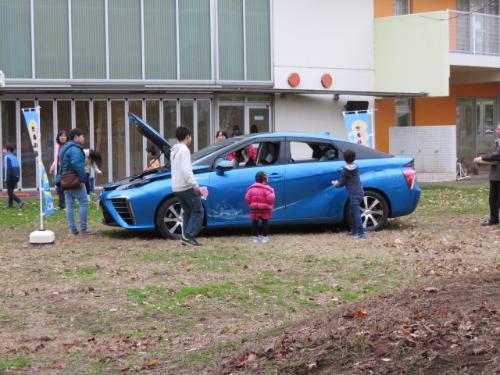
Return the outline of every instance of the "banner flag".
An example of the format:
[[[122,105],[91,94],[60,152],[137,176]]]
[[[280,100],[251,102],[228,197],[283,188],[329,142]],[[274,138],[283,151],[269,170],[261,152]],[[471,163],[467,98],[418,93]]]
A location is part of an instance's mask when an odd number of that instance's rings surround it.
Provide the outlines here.
[[[356,111],[357,112],[343,112],[345,126],[348,134],[348,138],[351,142],[373,148],[372,118],[372,111],[364,111],[360,112]]]
[[[45,204],[44,207],[44,215],[50,215],[55,213],[49,182],[41,156],[40,133],[40,107],[36,107],[35,109],[21,109],[25,118],[30,138],[36,158],[38,162],[38,166],[40,182],[37,186],[39,187],[42,193]]]

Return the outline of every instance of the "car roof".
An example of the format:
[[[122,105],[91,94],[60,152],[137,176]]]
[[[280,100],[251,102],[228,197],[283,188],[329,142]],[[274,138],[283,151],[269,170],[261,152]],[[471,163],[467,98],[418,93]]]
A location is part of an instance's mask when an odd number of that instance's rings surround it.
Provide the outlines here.
[[[244,136],[247,139],[273,138],[283,137],[296,138],[313,138],[325,140],[336,141],[346,141],[345,139],[337,138],[332,136],[327,133],[315,133],[293,132],[270,132],[266,133],[257,133]]]

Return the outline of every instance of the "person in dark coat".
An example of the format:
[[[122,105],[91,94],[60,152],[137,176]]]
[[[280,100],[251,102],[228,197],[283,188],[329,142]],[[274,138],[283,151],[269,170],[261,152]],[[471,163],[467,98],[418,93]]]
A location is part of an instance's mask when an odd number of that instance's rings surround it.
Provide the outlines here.
[[[87,219],[89,199],[86,191],[85,182],[87,178],[85,167],[85,154],[82,146],[84,142],[84,135],[80,129],[74,127],[69,134],[69,141],[65,143],[60,152],[61,165],[56,178],[56,183],[60,183],[62,172],[72,171],[76,172],[80,180],[80,184],[78,188],[72,189],[64,189],[66,205],[66,217],[70,233],[75,235],[80,234],[92,234],[95,232],[87,227]],[[76,226],[74,215],[75,203],[77,199],[80,205],[79,210],[80,233]]]
[[[24,204],[20,199],[14,192],[20,177],[20,170],[19,163],[16,157],[13,153],[14,147],[10,145],[5,145],[3,148],[4,157],[3,170],[3,178],[4,182],[7,187],[8,195],[8,205],[4,208],[12,208],[14,200],[20,209]]]
[[[250,218],[252,222],[252,228],[253,236],[252,241],[255,243],[259,242],[264,243],[269,243],[268,228],[268,222],[271,218],[275,200],[275,196],[274,189],[268,185],[268,178],[266,172],[261,171],[256,174],[255,179],[256,182],[249,187],[245,196],[245,199],[249,205],[251,213]],[[261,230],[259,227],[259,220],[261,223]]]
[[[333,185],[338,188],[345,186],[349,194],[351,213],[353,220],[353,226],[351,229],[351,235],[355,236],[360,239],[366,239],[366,234],[364,230],[361,218],[360,203],[364,196],[364,192],[361,184],[359,168],[354,162],[356,158],[356,153],[352,150],[349,149],[344,152],[344,159],[347,164],[342,169],[340,180],[331,181]]]
[[[500,123],[498,123],[495,130],[496,138],[492,152],[475,158],[474,162],[478,164],[490,164],[490,170],[489,177],[490,185],[489,197],[490,215],[490,219],[480,224],[484,226],[497,225],[499,224],[500,194]]]

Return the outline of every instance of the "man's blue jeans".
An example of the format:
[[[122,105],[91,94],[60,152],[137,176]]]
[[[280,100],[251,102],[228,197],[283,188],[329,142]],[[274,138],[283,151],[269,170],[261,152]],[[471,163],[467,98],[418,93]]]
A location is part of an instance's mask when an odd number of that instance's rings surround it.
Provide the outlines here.
[[[354,235],[362,235],[364,232],[364,230],[361,218],[360,203],[363,198],[363,194],[354,194],[350,196],[351,212],[352,217],[353,221],[353,226],[351,229],[351,233]]]
[[[200,196],[192,189],[180,192],[175,192],[175,196],[179,199],[183,210],[183,236],[190,238],[195,238],[198,234],[201,229],[203,223],[204,209],[201,200]]]
[[[79,213],[80,231],[87,231],[87,221],[88,203],[89,203],[85,185],[82,184],[79,189],[65,190],[64,191],[66,206],[66,216],[69,229],[74,232],[77,228],[75,222],[74,214],[75,206],[75,201],[78,200],[80,206],[79,209]]]

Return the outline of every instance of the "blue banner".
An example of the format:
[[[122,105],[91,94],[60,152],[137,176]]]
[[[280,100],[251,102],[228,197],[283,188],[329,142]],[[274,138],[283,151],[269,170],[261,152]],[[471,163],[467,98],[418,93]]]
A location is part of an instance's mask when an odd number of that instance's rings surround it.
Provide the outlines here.
[[[38,161],[38,164],[40,183],[36,185],[41,189],[44,202],[45,202],[43,215],[50,215],[55,213],[48,177],[45,170],[41,156],[40,133],[40,110],[38,106],[36,109],[23,109],[22,111],[25,118],[29,134],[35,155]]]
[[[373,148],[372,117],[371,111],[365,112],[343,112],[345,126],[348,134],[348,138],[351,142]]]

